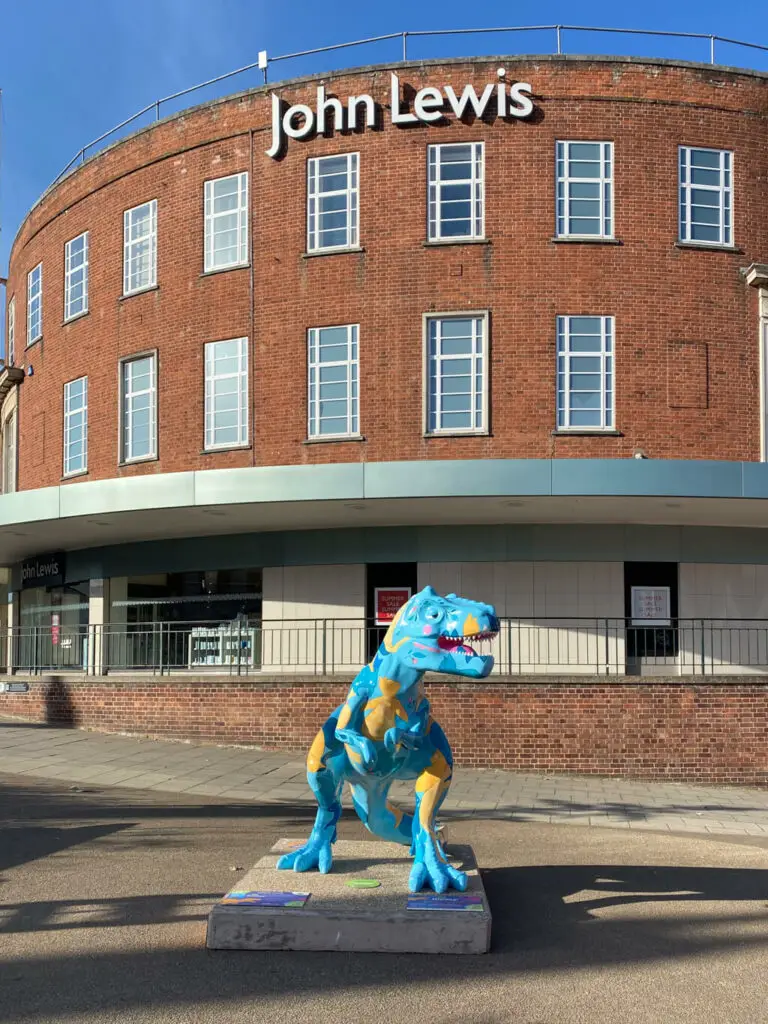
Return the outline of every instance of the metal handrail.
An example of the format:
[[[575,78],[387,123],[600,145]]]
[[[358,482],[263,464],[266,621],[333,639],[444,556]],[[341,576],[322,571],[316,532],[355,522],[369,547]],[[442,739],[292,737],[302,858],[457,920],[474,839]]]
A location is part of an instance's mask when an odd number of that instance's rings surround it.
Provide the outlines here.
[[[81,148],[56,177],[49,188],[55,186],[78,162],[83,164],[89,150],[153,110],[156,122],[161,117],[161,105],[258,68],[263,71],[265,85],[268,78],[268,65],[289,60],[392,40],[400,40],[402,44],[402,61],[408,60],[408,37],[428,37],[549,31],[555,33],[555,53],[560,56],[564,53],[562,36],[564,32],[583,32],[706,40],[710,42],[708,63],[716,65],[716,46],[718,42],[768,53],[768,45],[734,39],[713,34],[687,32],[553,24],[548,25],[406,31],[391,33],[271,57],[263,51],[263,59],[155,100]]]

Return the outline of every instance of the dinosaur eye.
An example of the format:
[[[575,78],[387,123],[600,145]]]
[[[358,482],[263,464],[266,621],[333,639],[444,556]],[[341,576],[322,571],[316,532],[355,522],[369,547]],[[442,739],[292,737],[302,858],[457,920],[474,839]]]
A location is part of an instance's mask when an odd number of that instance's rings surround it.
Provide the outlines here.
[[[438,607],[431,606],[426,609],[425,614],[425,618],[427,621],[434,622],[440,621],[443,617],[443,613]]]

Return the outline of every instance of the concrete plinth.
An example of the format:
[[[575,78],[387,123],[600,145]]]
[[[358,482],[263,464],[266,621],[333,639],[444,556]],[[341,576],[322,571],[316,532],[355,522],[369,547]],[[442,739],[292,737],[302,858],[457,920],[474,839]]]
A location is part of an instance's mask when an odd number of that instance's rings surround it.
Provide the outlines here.
[[[412,861],[407,847],[389,843],[339,841],[333,846],[334,860],[331,873],[279,871],[275,868],[279,855],[295,848],[295,841],[282,839],[232,889],[240,892],[299,891],[312,893],[303,908],[229,905],[218,903],[209,914],[206,946],[211,949],[348,951],[369,952],[476,954],[489,951],[492,918],[471,846],[453,846],[447,850],[451,863],[468,873],[467,892],[481,895],[481,910],[407,910],[408,882]],[[382,884],[375,888],[353,888],[346,884],[352,879],[376,879]]]

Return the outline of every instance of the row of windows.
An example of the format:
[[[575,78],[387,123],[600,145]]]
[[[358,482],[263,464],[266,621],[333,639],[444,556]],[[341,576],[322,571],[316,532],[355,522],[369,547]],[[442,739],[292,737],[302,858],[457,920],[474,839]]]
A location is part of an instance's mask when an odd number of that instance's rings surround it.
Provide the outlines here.
[[[425,316],[425,428],[428,435],[486,433],[489,419],[488,376],[489,342],[488,313]],[[559,430],[611,430],[614,424],[613,318],[609,316],[562,316],[557,318],[556,422]],[[308,332],[307,387],[308,439],[356,438],[360,436],[359,367],[359,324],[311,328]],[[204,355],[204,447],[210,451],[247,445],[248,441],[248,341],[244,338],[206,343]],[[127,464],[157,456],[157,361],[154,352],[126,359],[120,363],[120,461]],[[81,377],[64,385],[64,476],[87,471],[88,405],[88,377]]]
[[[612,239],[614,231],[613,168],[613,143],[562,141],[556,143],[556,237],[576,239]],[[427,233],[429,241],[478,240],[485,237],[484,143],[429,145],[428,149]],[[679,239],[684,242],[725,246],[732,246],[732,152],[679,146]],[[307,215],[307,250],[312,253],[359,247],[359,153],[310,158],[308,162]],[[244,266],[248,261],[248,176],[246,172],[204,182],[204,271],[209,272]],[[157,199],[124,212],[123,294],[127,296],[157,286]],[[64,319],[68,321],[88,312],[88,231],[65,243]],[[27,346],[42,337],[42,262],[27,274]],[[14,297],[10,298],[8,316],[8,364],[13,365],[16,329]]]

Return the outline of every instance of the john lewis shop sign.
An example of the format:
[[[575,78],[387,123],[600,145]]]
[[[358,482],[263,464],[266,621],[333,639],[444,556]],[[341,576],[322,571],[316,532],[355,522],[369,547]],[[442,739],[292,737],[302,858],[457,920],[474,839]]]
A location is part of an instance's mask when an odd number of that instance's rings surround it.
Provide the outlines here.
[[[401,127],[422,123],[433,123],[443,119],[448,109],[459,119],[470,113],[479,119],[489,111],[502,118],[526,118],[534,111],[530,83],[516,82],[511,85],[502,80],[486,85],[480,94],[468,83],[458,95],[452,86],[436,87],[428,86],[415,93],[410,110],[403,97],[398,75],[392,72],[389,116],[392,124]],[[280,155],[289,139],[306,139],[330,129],[341,131],[376,126],[382,123],[383,109],[370,95],[350,96],[344,104],[338,97],[328,96],[322,84],[317,89],[315,109],[305,104],[295,104],[285,109],[279,96],[272,92],[272,146],[265,152],[273,159]],[[503,80],[504,72],[500,69],[497,76]]]

